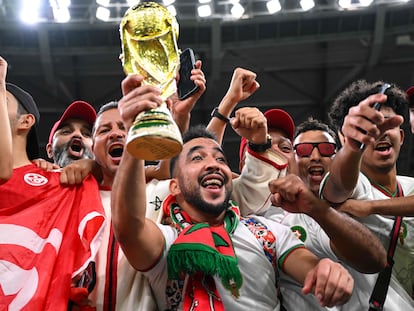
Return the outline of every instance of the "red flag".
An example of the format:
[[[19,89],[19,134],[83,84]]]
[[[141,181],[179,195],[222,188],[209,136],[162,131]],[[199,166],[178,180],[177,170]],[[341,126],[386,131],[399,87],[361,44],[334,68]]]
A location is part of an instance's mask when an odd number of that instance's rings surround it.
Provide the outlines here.
[[[12,178],[0,187],[0,309],[19,310],[66,310],[68,302],[71,281],[72,277],[84,269],[95,254],[100,244],[100,233],[104,224],[104,214],[96,181],[92,177],[88,177],[81,185],[70,187],[62,187],[59,180],[60,174],[55,172],[46,172],[33,165],[28,165],[14,170]]]

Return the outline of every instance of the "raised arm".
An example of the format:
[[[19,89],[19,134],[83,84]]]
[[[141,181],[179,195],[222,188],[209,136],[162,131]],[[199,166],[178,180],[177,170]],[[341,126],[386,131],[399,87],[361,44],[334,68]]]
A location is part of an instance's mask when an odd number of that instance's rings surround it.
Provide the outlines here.
[[[331,247],[337,257],[362,273],[376,273],[385,267],[386,263],[386,252],[380,241],[369,229],[359,222],[329,206],[328,202],[318,199],[298,176],[291,174],[285,177],[271,181],[269,185],[270,189],[273,194],[272,201],[275,206],[279,206],[291,213],[304,213],[310,216],[318,223],[328,236],[330,240]]]
[[[321,190],[323,198],[333,203],[341,203],[350,197],[357,183],[363,152],[360,148],[362,143],[366,145],[372,143],[385,131],[390,128],[394,127],[402,122],[401,117],[398,116],[385,120],[383,114],[372,107],[376,102],[383,103],[387,100],[387,96],[382,94],[375,94],[368,97],[357,105],[349,109],[349,114],[345,117],[342,129],[342,147],[337,153],[330,166],[329,174],[323,184]]]
[[[144,160],[137,159],[131,156],[128,152],[124,152],[113,183],[111,207],[112,213],[112,223],[115,235],[131,265],[138,270],[144,270],[149,268],[155,263],[162,253],[164,245],[164,239],[162,233],[155,223],[145,218],[146,208],[146,188]],[[141,111],[154,108],[160,105],[162,101],[159,90],[151,86],[140,86],[142,80],[140,76],[130,75],[123,80],[122,85],[123,97],[119,102],[119,110],[125,125],[128,129],[132,124],[135,117]]]
[[[246,99],[252,95],[260,86],[256,79],[256,74],[253,72],[246,69],[240,68],[235,68],[230,85],[228,90],[217,108],[217,110],[220,114],[226,118],[229,118],[231,114],[239,102]],[[219,118],[215,117],[212,117],[207,127],[207,129],[215,134],[221,144],[223,139],[227,123]]]
[[[0,56],[0,134],[0,176],[0,184],[4,183],[11,177],[12,173],[13,166],[12,139],[11,131],[8,114],[7,103],[6,86],[7,64],[6,60]]]
[[[172,96],[172,103],[170,107],[173,118],[179,128],[181,133],[184,133],[189,128],[191,116],[191,111],[206,89],[206,82],[204,72],[201,70],[202,62],[198,59],[195,64],[196,68],[192,70],[190,79],[198,86],[198,91],[187,98],[183,100],[179,100],[176,94]],[[154,165],[147,165],[145,168],[147,181],[154,179],[161,180],[170,179],[169,165],[170,161],[168,160],[163,160]]]
[[[261,111],[254,107],[242,107],[236,111],[235,116],[230,122],[232,127],[236,132],[239,135],[257,146],[261,146],[260,150],[253,151],[248,147],[245,164],[242,170],[241,175],[233,180],[233,188],[232,199],[239,203],[241,214],[245,216],[249,214],[258,214],[262,213],[270,206],[268,182],[273,179],[285,174],[287,166],[287,161],[284,156],[271,149],[271,143],[268,142],[267,131],[267,122],[266,118]]]
[[[182,134],[183,133],[188,130],[190,122],[191,112],[193,108],[197,102],[206,90],[206,83],[205,76],[201,68],[202,64],[201,60],[197,60],[195,64],[196,69],[192,69],[190,78],[198,87],[198,91],[193,94],[187,98],[179,101],[178,97],[174,96],[170,109],[174,120],[177,124]]]

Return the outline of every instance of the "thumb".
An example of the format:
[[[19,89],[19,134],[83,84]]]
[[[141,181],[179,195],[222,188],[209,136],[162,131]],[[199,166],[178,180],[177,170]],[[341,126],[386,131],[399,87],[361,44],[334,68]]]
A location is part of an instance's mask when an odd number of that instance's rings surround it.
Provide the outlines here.
[[[123,96],[127,95],[130,92],[134,89],[141,86],[142,82],[144,78],[142,76],[135,74],[130,74],[122,81],[121,86]]]
[[[316,275],[315,268],[311,270],[310,270],[306,276],[306,277],[303,283],[302,293],[305,295],[310,293],[312,292],[314,287],[316,284]]]
[[[230,119],[230,123],[229,123],[231,126],[236,132],[236,133],[240,135],[238,131],[236,130],[239,126],[239,122],[240,123],[238,119],[239,118],[233,117],[231,118]]]

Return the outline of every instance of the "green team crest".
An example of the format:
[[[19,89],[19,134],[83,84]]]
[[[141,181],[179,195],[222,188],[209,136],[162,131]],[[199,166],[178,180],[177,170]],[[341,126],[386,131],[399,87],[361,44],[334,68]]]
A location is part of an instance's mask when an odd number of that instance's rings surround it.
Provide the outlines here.
[[[296,225],[291,227],[291,231],[293,232],[295,236],[303,242],[305,242],[307,235],[306,231],[303,227]]]

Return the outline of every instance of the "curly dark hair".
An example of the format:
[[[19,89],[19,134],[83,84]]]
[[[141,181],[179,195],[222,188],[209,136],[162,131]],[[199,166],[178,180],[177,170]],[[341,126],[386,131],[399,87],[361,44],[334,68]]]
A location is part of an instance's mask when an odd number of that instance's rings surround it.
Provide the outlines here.
[[[321,121],[312,117],[309,117],[309,118],[301,123],[296,127],[295,138],[301,134],[302,133],[309,131],[320,131],[327,132],[336,142],[337,140],[337,136],[335,132],[328,124],[324,123]]]
[[[339,94],[339,95],[334,101],[328,114],[331,127],[337,131],[341,131],[345,116],[347,115],[350,108],[359,104],[363,100],[369,96],[378,92],[381,87],[384,83],[383,81],[378,81],[370,83],[365,80],[359,80],[354,82]],[[395,84],[391,84],[391,87],[386,90],[387,100],[384,105],[393,109],[395,113],[404,117],[405,118],[407,114],[408,104],[407,96],[405,92]]]

